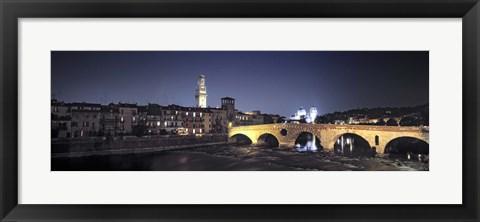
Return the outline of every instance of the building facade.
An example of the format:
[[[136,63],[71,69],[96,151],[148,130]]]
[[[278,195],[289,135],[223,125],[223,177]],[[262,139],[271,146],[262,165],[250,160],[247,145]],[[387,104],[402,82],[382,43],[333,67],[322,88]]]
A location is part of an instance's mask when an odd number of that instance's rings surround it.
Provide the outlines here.
[[[189,108],[185,113],[185,130],[186,134],[210,134],[213,128],[212,121],[212,113],[210,109],[198,108]]]
[[[119,112],[120,123],[119,126],[119,133],[122,134],[131,134],[134,127],[137,125],[138,121],[138,117],[137,112],[138,114],[137,104],[121,103],[118,104]]]
[[[222,108],[185,107],[177,105],[162,106],[157,104],[139,105],[135,104],[123,103],[105,105],[90,103],[68,103],[52,100],[51,107],[51,120],[52,138],[68,138],[72,137],[81,138],[95,137],[128,136],[166,135],[168,134],[187,135],[221,133],[227,133],[230,122],[235,125],[253,125],[274,123],[273,117],[276,115],[263,114],[259,111],[255,111],[244,113],[235,110],[235,99],[226,97],[221,100],[222,104]]]
[[[163,126],[166,131],[171,134],[176,134],[179,128],[183,128],[184,126],[184,121],[186,110],[185,112],[185,107],[183,107],[176,105],[170,105],[168,106],[167,106],[162,109],[163,113]]]
[[[54,138],[62,138],[71,137],[71,120],[72,118],[69,105],[63,102],[55,100],[52,100],[51,107],[51,137]]]
[[[101,129],[100,129],[102,133],[98,133],[101,135],[110,136],[116,136],[120,128],[119,124],[120,117],[119,119],[120,113],[119,108],[117,105],[113,104],[109,104],[109,105],[101,107],[101,120],[100,118]]]
[[[228,121],[235,121],[236,119],[236,113],[237,111],[235,109],[235,99],[230,97],[223,97],[225,98],[221,98],[221,108],[224,110],[226,110],[227,118]]]
[[[98,136],[100,129],[100,121],[101,105],[92,103],[73,103],[69,105],[72,118],[71,125],[71,135],[74,137],[93,137]]]
[[[239,112],[237,112],[235,116],[235,120],[233,122],[235,126],[249,125],[253,125],[253,117],[250,115],[245,113]]]
[[[152,135],[161,135],[168,134],[168,133],[162,126],[163,118],[162,111],[163,111],[161,106],[157,104],[148,104],[146,107],[146,112],[144,117],[141,118],[145,118],[145,122],[147,134]]]
[[[226,110],[219,108],[213,108],[209,109],[212,114],[211,123],[212,121],[212,133],[227,133],[228,129],[228,125],[227,110]]]

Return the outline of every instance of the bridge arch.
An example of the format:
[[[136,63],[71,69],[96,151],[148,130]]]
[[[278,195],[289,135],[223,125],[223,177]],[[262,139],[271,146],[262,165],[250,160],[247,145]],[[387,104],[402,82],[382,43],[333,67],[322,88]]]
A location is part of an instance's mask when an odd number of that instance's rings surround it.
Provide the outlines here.
[[[313,138],[315,138],[315,145],[319,151],[320,150],[324,148],[323,147],[321,143],[320,137],[314,133],[307,131],[302,131],[294,135],[294,138],[292,138],[294,142],[294,146],[297,147],[295,146],[305,147],[308,141],[313,141]]]
[[[266,145],[275,147],[279,147],[280,143],[280,141],[274,134],[267,132],[266,133],[262,133],[258,138],[257,141],[257,145]]]
[[[422,162],[424,157],[429,155],[429,143],[422,138],[411,136],[402,136],[391,139],[385,146],[384,153],[392,156],[392,158],[407,159],[417,159],[420,157]]]
[[[371,156],[376,153],[375,148],[372,147],[366,138],[358,134],[354,133],[346,132],[348,133],[343,133],[335,137],[333,148],[334,154],[340,155],[357,156]]]
[[[257,141],[255,139],[255,141],[250,137],[242,133],[238,133],[229,137],[228,140],[231,143],[235,143],[244,145],[251,144],[252,144]]]

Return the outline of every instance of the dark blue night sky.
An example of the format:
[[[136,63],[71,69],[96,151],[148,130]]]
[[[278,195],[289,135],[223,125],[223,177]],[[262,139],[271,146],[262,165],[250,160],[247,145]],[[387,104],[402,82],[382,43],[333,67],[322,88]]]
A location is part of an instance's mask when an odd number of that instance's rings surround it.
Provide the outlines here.
[[[229,96],[236,99],[236,108],[241,111],[261,110],[262,112],[290,116],[301,106],[308,108],[315,105],[320,114],[357,108],[395,106],[410,106],[428,103],[429,93],[429,52],[350,52],[306,51],[165,51],[154,52],[142,51],[131,51],[105,52],[97,51],[53,51],[52,56],[52,94],[58,99],[67,102],[89,102],[106,104],[112,102],[126,102],[142,104],[152,103],[195,106],[195,91],[198,75],[202,74],[206,75],[207,92],[208,96],[207,105],[211,107],[219,106],[221,97]]]

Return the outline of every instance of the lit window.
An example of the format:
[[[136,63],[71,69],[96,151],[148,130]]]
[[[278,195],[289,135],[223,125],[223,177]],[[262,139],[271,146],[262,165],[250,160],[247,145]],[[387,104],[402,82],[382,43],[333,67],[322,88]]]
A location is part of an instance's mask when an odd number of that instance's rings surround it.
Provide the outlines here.
[[[202,113],[198,114],[201,116],[199,117],[202,117]]]
[[[195,129],[193,129],[193,134],[195,134]]]
[[[166,128],[167,126],[167,122],[165,120],[164,125]]]
[[[161,126],[159,125],[161,124],[159,120],[157,123],[157,126]]]
[[[200,129],[200,133],[202,133],[202,129]]]
[[[135,122],[136,121],[136,117],[132,117],[132,122]]]
[[[187,117],[188,116],[188,112],[186,112]]]
[[[193,117],[197,116],[196,115],[195,111],[194,113],[193,111]]]

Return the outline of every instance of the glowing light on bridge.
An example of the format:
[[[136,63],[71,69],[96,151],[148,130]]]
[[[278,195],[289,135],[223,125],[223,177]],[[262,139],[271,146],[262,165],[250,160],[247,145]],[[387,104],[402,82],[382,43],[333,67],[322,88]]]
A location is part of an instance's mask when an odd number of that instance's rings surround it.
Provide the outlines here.
[[[298,152],[316,152],[318,151],[318,147],[316,145],[316,138],[313,134],[312,136],[313,138],[311,141],[307,141],[306,145],[303,148],[300,144],[296,144],[296,146],[295,147]]]

